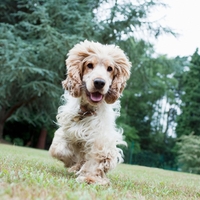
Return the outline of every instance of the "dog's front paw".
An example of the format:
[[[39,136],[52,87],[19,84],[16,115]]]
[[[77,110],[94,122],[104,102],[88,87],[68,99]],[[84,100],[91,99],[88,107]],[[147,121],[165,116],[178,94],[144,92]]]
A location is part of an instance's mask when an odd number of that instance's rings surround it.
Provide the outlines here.
[[[105,185],[109,185],[110,183],[109,179],[105,177],[103,178],[99,176],[88,175],[84,176],[85,175],[79,175],[76,179],[77,182],[85,182],[89,184]]]
[[[74,166],[72,167],[67,170],[69,174],[70,173],[75,173],[79,170]]]
[[[82,166],[85,162],[83,161],[74,165],[70,168],[68,170],[69,173],[76,173],[80,170]]]

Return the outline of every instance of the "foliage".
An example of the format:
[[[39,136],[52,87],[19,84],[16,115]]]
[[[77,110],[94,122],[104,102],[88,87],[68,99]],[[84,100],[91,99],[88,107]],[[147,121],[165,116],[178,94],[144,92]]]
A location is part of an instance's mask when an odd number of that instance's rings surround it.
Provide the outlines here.
[[[54,1],[49,1],[35,0],[31,1],[25,0],[26,1],[16,0],[18,1],[7,0],[0,5],[1,13],[0,11],[1,25],[0,33],[1,35],[0,42],[1,50],[0,95],[1,99],[0,106],[0,137],[1,139],[3,126],[8,119],[11,120],[30,123],[35,126],[44,127],[48,128],[52,124],[52,120],[55,119],[56,111],[59,104],[59,98],[62,92],[60,81],[64,79],[65,69],[65,56],[69,49],[77,42],[86,38],[92,38],[94,24],[93,23],[93,15],[92,11],[98,4],[98,2],[91,7],[92,0],[84,3],[71,1],[66,2],[61,0],[57,1],[56,6]],[[74,21],[77,22],[75,27]],[[86,24],[88,20],[90,23]]]
[[[47,128],[52,124],[52,120],[55,119],[56,111],[59,104],[59,98],[62,92],[60,83],[64,78],[65,71],[64,62],[67,51],[77,42],[89,36],[90,31],[87,28],[91,30],[93,26],[92,21],[91,8],[88,3],[81,6],[71,1],[67,4],[63,1],[57,1],[56,7],[54,1],[17,1],[13,2],[8,0],[1,4],[1,35],[0,46],[2,47],[1,58],[0,86],[0,95],[1,99],[0,106],[0,138],[2,135],[2,131],[4,124],[8,119],[11,120],[31,123],[32,125],[41,127],[45,126]],[[90,13],[84,11],[90,8]],[[74,24],[75,20],[78,22],[76,27]],[[86,26],[86,21],[92,22]],[[74,33],[81,33],[76,35]]]
[[[200,136],[199,136],[191,134],[189,135],[184,135],[179,138],[179,142],[177,143],[178,153],[178,162],[182,170],[187,172],[200,174]]]
[[[55,160],[48,155],[49,152],[28,148],[4,145],[0,145],[0,172],[0,199],[5,200],[14,198],[23,200],[36,199],[51,199],[88,200],[97,199],[101,200],[108,199],[147,199],[152,200],[156,199],[177,200],[198,199],[200,198],[199,187],[199,176],[191,174],[161,170],[161,169],[129,165],[120,165],[114,170],[109,173],[108,176],[111,182],[109,186],[90,185],[82,183],[77,183],[75,180],[75,175],[67,173],[66,169],[61,162]]]
[[[133,1],[129,0],[125,1],[111,0],[108,1],[104,0],[100,1],[100,6],[96,7],[94,11],[96,13],[97,21],[95,29],[99,43],[100,42],[109,44],[110,43],[117,43],[126,39],[130,37],[138,38],[138,33],[142,35],[144,31],[145,32],[154,37],[157,37],[161,35],[166,33],[175,35],[175,33],[171,31],[171,29],[167,27],[163,27],[158,23],[149,22],[148,17],[155,8],[160,7],[165,7],[166,5],[158,0],[148,1],[144,0],[139,2],[137,1]]]
[[[132,62],[133,67],[132,70],[131,77],[123,94],[123,98],[121,100],[122,107],[121,116],[118,120],[118,123],[125,123],[126,127],[130,127],[129,132],[133,138],[129,140],[131,145],[132,141],[134,141],[134,155],[138,153],[138,143],[140,148],[140,150],[146,152],[150,152],[150,154],[155,154],[162,158],[163,161],[162,165],[171,165],[171,169],[175,167],[170,164],[175,160],[175,156],[172,150],[176,140],[173,137],[171,127],[175,120],[178,110],[179,103],[177,99],[178,81],[177,77],[183,72],[183,65],[186,59],[175,58],[177,59],[170,59],[165,56],[152,57],[154,51],[152,46],[142,41],[137,42],[132,38],[127,39],[129,40],[119,42],[120,46],[124,48]],[[129,163],[130,149],[129,152],[124,151],[129,160],[124,160]],[[128,132],[125,131],[126,137]],[[154,165],[158,166],[155,162]],[[171,161],[168,161],[170,157]]]
[[[191,59],[189,66],[189,70],[185,71],[181,81],[182,85],[181,102],[182,100],[181,107],[180,107],[182,112],[181,113],[178,117],[177,122],[178,124],[176,130],[178,136],[184,135],[188,135],[192,133],[196,135],[200,135],[200,103],[199,105],[200,99],[200,56],[198,53],[198,48],[192,56]]]
[[[55,71],[56,67],[58,69],[63,67],[63,63],[64,55],[58,51],[54,51],[54,58],[50,49],[55,49],[62,45],[60,41],[55,39],[55,30],[48,28],[48,22],[43,20],[45,13],[41,9],[28,1],[19,1],[12,4],[10,0],[1,5],[1,7],[3,16],[0,18],[4,21],[1,24],[1,44],[2,49],[1,56],[1,62],[0,83],[1,87],[0,120],[2,127],[9,118],[18,121],[26,121],[35,125],[42,126],[48,126],[52,119],[52,114],[54,115],[57,104],[54,98],[59,98],[61,92],[59,84],[60,80],[59,73]],[[8,13],[9,10],[12,13]],[[60,36],[62,38],[61,33]]]

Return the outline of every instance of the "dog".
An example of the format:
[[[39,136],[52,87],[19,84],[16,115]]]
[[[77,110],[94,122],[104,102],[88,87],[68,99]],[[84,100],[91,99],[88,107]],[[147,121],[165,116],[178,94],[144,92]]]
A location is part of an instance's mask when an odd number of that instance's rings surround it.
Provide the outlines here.
[[[123,51],[118,46],[112,45],[104,45],[97,42],[91,42],[86,40],[75,45],[69,52],[66,60],[67,72],[67,78],[62,82],[65,92],[62,98],[65,104],[58,108],[57,121],[59,127],[55,134],[49,150],[52,157],[56,158],[64,163],[65,167],[69,168],[68,171],[77,174],[77,182],[85,182],[89,184],[107,185],[111,181],[105,176],[108,171],[116,167],[117,164],[123,162],[123,151],[116,145],[127,145],[123,138],[123,130],[117,127],[115,121],[120,113],[120,104],[119,99],[130,76],[131,63]]]

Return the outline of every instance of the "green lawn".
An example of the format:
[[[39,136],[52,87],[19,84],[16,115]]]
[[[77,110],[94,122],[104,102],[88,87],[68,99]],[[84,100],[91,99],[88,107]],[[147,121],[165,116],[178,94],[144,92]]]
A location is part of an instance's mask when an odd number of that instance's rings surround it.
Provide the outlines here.
[[[107,175],[111,181],[111,186],[106,186],[90,185],[77,183],[74,176],[72,174],[68,174],[62,163],[50,157],[47,151],[38,150],[34,149],[7,145],[0,144],[0,200],[6,200],[10,199],[17,200],[41,199],[48,200],[52,199],[89,200],[94,200],[98,199],[107,200],[129,199],[146,200],[150,199],[155,200],[159,199],[176,200],[180,199],[181,200],[200,199],[200,176],[198,175],[176,172],[168,171],[160,169],[121,164],[114,170]]]

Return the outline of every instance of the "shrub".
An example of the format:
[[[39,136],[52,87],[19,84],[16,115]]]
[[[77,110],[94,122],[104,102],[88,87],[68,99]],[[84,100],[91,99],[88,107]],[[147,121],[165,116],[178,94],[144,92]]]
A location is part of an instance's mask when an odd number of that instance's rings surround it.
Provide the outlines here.
[[[187,172],[200,174],[200,136],[199,136],[191,134],[189,135],[185,135],[181,137],[180,136],[180,140],[177,144],[178,148],[178,162],[181,167],[182,171],[186,171]]]

